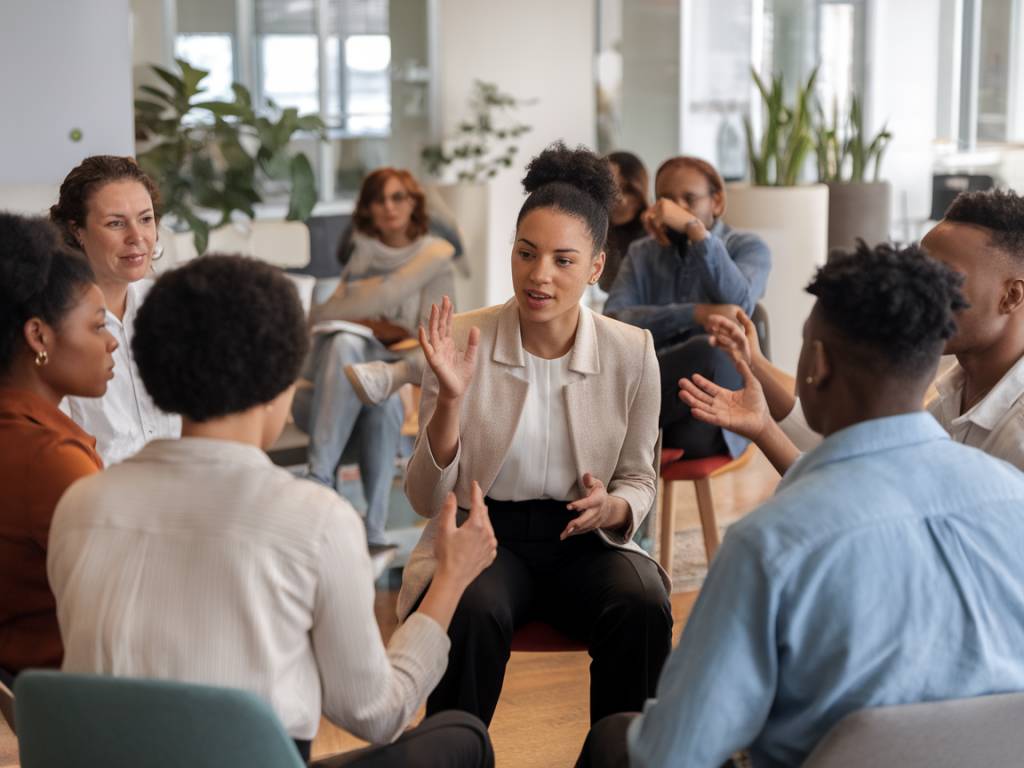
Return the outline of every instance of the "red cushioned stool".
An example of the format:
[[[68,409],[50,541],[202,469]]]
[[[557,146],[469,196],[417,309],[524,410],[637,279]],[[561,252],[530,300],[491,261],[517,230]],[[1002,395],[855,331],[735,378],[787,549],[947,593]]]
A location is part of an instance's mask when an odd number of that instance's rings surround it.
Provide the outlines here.
[[[516,630],[512,639],[512,651],[525,652],[562,652],[583,651],[587,649],[586,645],[571,639],[557,630],[551,625],[541,621],[530,621]]]
[[[711,488],[711,478],[740,467],[748,462],[754,451],[751,444],[741,455],[734,459],[727,455],[722,455],[690,460],[681,458],[684,452],[680,449],[663,448],[661,453],[660,472],[663,483],[662,502],[659,512],[660,534],[660,544],[659,561],[666,572],[671,573],[675,527],[675,513],[672,486],[677,481],[692,481],[695,486],[697,503],[701,524],[707,561],[710,563],[719,545],[719,535]]]

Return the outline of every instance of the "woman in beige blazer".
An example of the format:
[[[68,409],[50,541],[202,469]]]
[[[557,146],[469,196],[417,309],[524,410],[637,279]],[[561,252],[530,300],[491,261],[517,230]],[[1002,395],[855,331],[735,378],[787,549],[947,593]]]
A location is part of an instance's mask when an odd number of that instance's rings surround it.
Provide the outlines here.
[[[427,712],[462,708],[489,723],[499,696],[514,628],[535,617],[588,644],[592,658],[590,712],[592,722],[614,712],[640,708],[651,695],[672,641],[668,578],[631,539],[656,496],[656,475],[653,467],[660,403],[659,369],[650,332],[590,312],[579,303],[585,289],[599,279],[606,258],[603,250],[615,188],[607,162],[585,149],[569,150],[559,143],[532,160],[523,184],[529,195],[519,214],[511,263],[515,297],[505,304],[454,317],[449,300],[431,312],[429,329],[419,331],[429,368],[424,377],[419,438],[408,467],[406,489],[415,511],[431,519],[408,563],[399,600],[399,616],[408,616],[434,575],[433,541],[437,532],[436,515],[447,493],[454,490],[460,507],[468,508],[473,480],[484,489],[499,547],[496,560],[465,592],[448,631],[452,644],[446,673],[428,700]]]

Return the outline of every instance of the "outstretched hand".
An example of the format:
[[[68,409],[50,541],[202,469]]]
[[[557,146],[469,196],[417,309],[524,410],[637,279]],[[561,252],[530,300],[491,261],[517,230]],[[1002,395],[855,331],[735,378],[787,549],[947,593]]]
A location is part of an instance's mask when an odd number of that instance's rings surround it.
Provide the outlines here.
[[[759,345],[756,328],[751,320],[740,307],[735,307],[731,317],[720,314],[710,314],[704,324],[705,329],[710,335],[709,343],[737,356],[749,365],[754,365],[763,355]]]
[[[733,360],[743,379],[743,388],[735,391],[724,388],[698,374],[679,380],[679,398],[691,408],[692,415],[699,420],[734,432],[755,441],[771,420],[767,402],[761,385],[753,374],[748,364],[733,351]]]
[[[470,328],[465,352],[460,353],[452,336],[452,322],[454,307],[449,297],[444,296],[440,309],[436,304],[431,306],[429,328],[425,329],[421,324],[419,331],[419,340],[428,364],[434,373],[439,383],[439,397],[455,401],[464,394],[473,378],[480,333],[477,327]]]

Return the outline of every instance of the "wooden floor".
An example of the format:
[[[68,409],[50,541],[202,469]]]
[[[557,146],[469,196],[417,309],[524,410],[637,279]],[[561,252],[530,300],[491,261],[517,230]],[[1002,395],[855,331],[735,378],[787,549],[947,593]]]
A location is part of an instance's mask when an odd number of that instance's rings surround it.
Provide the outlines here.
[[[548,768],[573,765],[587,731],[588,715],[589,658],[586,653],[533,654],[513,653],[508,669],[503,692],[490,730],[500,768]],[[720,523],[727,524],[741,517],[772,493],[779,478],[759,451],[745,467],[713,479],[713,492]],[[364,743],[323,720],[313,748],[314,757],[352,749]],[[674,489],[677,505],[676,529],[693,528],[700,526],[691,483],[676,483]],[[388,639],[396,626],[394,592],[378,592],[375,609],[383,638]],[[673,594],[674,638],[676,642],[697,596],[697,591]],[[17,766],[16,742],[4,723],[0,720],[0,768]]]

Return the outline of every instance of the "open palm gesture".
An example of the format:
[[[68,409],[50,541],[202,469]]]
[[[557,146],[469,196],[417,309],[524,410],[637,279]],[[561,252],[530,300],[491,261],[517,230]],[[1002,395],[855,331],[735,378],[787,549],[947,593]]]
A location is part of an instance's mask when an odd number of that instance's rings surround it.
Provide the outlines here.
[[[431,308],[428,330],[421,326],[419,330],[419,339],[426,359],[439,383],[439,397],[454,400],[460,398],[468,388],[473,376],[479,340],[479,329],[475,327],[470,329],[465,351],[460,353],[452,336],[453,305],[449,297],[444,296],[440,309],[435,303]]]
[[[743,388],[735,391],[723,388],[696,373],[692,379],[684,378],[679,380],[679,398],[690,406],[692,415],[699,420],[734,432],[750,439],[756,439],[771,420],[763,389],[745,361],[734,353],[734,362],[743,379]]]

